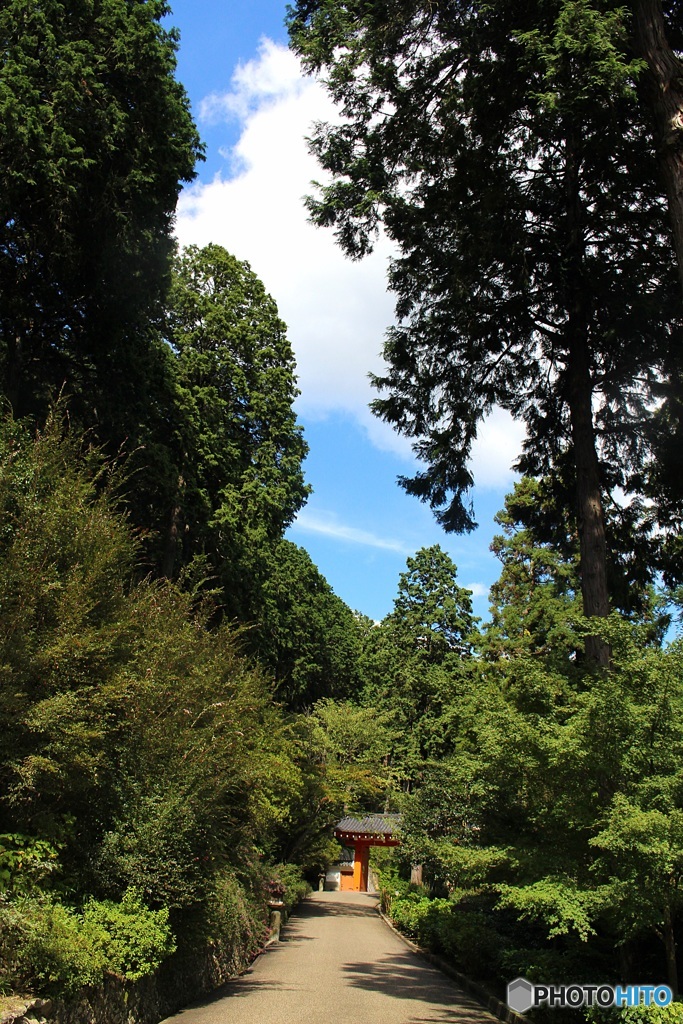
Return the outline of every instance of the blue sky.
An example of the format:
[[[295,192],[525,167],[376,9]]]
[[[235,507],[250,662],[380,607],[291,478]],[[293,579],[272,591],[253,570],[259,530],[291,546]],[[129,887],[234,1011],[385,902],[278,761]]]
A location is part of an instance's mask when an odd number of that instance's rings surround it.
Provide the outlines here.
[[[487,617],[487,590],[498,574],[498,565],[488,548],[496,527],[492,519],[512,485],[511,464],[521,444],[521,429],[500,411],[483,428],[473,456],[475,512],[481,528],[466,537],[443,534],[428,508],[404,493],[395,480],[415,470],[409,444],[372,416],[367,407],[373,395],[366,375],[382,369],[380,353],[384,331],[392,320],[393,302],[383,283],[391,245],[381,238],[373,255],[356,264],[344,259],[331,234],[307,223],[302,197],[311,190],[311,180],[323,176],[306,150],[304,138],[314,120],[330,120],[336,115],[320,84],[302,75],[296,58],[286,48],[285,3],[271,0],[176,0],[169,21],[181,31],[178,76],[187,90],[207,152],[196,182],[181,195],[176,230],[181,244],[217,242],[251,265],[277,302],[296,355],[301,393],[296,406],[311,451],[304,468],[314,493],[287,536],[305,548],[337,593],[352,607],[378,620],[390,611],[406,558],[423,546],[440,543],[458,565],[460,584],[473,589],[476,614]]]

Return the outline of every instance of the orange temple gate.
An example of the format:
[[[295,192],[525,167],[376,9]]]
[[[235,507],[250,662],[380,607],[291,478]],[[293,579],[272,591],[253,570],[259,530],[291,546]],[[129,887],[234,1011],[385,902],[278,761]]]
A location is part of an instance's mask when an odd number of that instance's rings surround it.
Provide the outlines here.
[[[344,847],[354,848],[353,874],[349,868],[341,870],[340,889],[367,893],[369,877],[369,851],[372,846],[393,847],[400,845],[399,841],[393,834],[399,823],[399,814],[374,814],[360,818],[346,817],[339,822],[335,828],[334,835]]]

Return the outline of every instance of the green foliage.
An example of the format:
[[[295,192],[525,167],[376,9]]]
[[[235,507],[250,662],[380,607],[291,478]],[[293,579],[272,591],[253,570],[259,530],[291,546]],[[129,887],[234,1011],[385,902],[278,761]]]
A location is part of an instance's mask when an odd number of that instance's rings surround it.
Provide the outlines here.
[[[9,828],[30,833],[38,825],[46,839],[59,839],[68,815],[80,815],[83,828],[93,827],[100,806],[111,800],[111,773],[105,772],[106,692],[130,651],[133,632],[134,603],[126,597],[126,578],[131,576],[135,546],[126,522],[114,513],[111,482],[96,451],[81,456],[78,441],[60,437],[60,428],[54,420],[33,442],[26,428],[5,420],[0,427],[0,503],[3,525],[0,541],[0,590],[4,623],[0,635],[0,712],[4,726],[0,741],[0,774],[4,796],[2,815],[9,815]]]
[[[274,866],[268,888],[273,897],[282,901],[285,914],[289,915],[302,899],[311,892],[311,887],[304,877],[302,869],[298,864],[280,864]]]
[[[356,696],[360,687],[358,672],[361,639],[359,619],[332,590],[305,550],[285,539],[279,542],[269,557],[259,596],[259,607],[255,610],[256,626],[250,636],[251,649],[274,675],[277,696],[288,708],[299,711],[310,709],[319,699],[330,698],[342,700]]]
[[[100,936],[98,943],[101,947],[103,960],[108,971],[133,981],[153,973],[165,958],[175,951],[176,945],[169,924],[169,913],[167,908],[154,911],[147,909],[135,889],[128,889],[120,903],[91,901],[86,905],[82,918],[86,932],[92,931]]]
[[[238,907],[236,921],[215,925],[235,957],[261,943],[266,892],[263,870],[251,879],[246,865],[259,861],[259,847],[277,852],[282,832],[308,829],[308,792],[324,807],[327,793],[322,772],[299,746],[296,723],[285,723],[263,674],[244,657],[232,627],[212,627],[212,604],[165,581],[135,580],[135,546],[125,519],[116,510],[109,469],[97,452],[82,452],[76,440],[62,436],[56,421],[34,439],[26,428],[6,421],[0,431],[0,500],[3,511],[0,564],[4,616],[0,638],[3,721],[0,766],[5,790],[0,806],[6,839],[0,864],[12,902],[7,907],[16,955],[6,969],[9,985],[30,977],[41,983],[40,963],[47,964],[44,981],[68,988],[87,983],[104,957],[106,968],[131,977],[146,971],[172,948],[166,928],[170,908],[180,920],[221,917],[217,878],[233,877]],[[87,924],[70,960],[65,952],[78,925],[63,906],[35,901],[26,925],[14,914],[20,894],[53,885],[46,872],[54,872],[56,891],[105,899],[88,905]],[[311,837],[303,833],[299,852],[305,857]],[[107,939],[94,935],[99,927],[108,928]],[[140,897],[124,896],[132,885]]]
[[[314,726],[314,740],[325,763],[329,798],[337,814],[365,811],[378,804],[391,786],[392,774],[388,768],[389,754],[394,740],[389,724],[389,716],[372,707],[361,706],[348,702],[338,703],[328,699],[316,703],[313,714]]]
[[[504,979],[520,973],[537,981],[590,979],[598,962],[605,978],[635,980],[636,953],[647,950],[647,971],[657,974],[665,966],[669,983],[676,990],[675,937],[680,914],[682,686],[680,643],[660,648],[656,604],[642,597],[640,621],[633,604],[629,620],[615,613],[601,624],[600,634],[611,650],[612,664],[609,672],[596,672],[581,656],[582,640],[590,626],[582,616],[576,594],[572,538],[559,536],[552,515],[546,517],[546,489],[524,480],[499,518],[507,533],[496,542],[503,566],[500,581],[492,588],[494,619],[479,642],[482,657],[444,666],[450,679],[442,691],[439,723],[450,739],[441,756],[423,759],[411,791],[402,798],[401,848],[397,860],[405,868],[420,863],[426,888],[421,891],[395,881],[383,885],[383,898],[402,927],[463,963],[458,938],[442,928],[440,897],[446,896],[491,943],[475,974],[497,965]],[[477,944],[472,936],[463,943],[465,948]]]
[[[150,786],[148,791],[130,795],[126,801],[125,812],[104,835],[96,859],[96,870],[99,884],[105,892],[119,893],[131,886],[153,905],[174,909],[191,906],[201,901],[205,895],[210,866],[205,850],[208,844],[207,829],[198,820],[196,802],[188,800],[186,794],[170,786],[162,789]]]
[[[594,1007],[587,1010],[586,1015],[590,1024],[680,1024],[683,1020],[683,1002],[675,1001],[666,1006],[644,1006],[624,1007],[617,1010],[606,1010]]]
[[[39,887],[45,887],[50,875],[56,870],[58,853],[52,845],[44,840],[16,834],[10,835],[0,835],[0,894],[10,893],[27,895]]]
[[[94,985],[101,982],[106,965],[104,950],[105,936],[100,927],[93,922],[85,922],[79,915],[58,903],[24,899],[12,904],[0,905],[0,984],[5,990],[24,991],[43,991],[70,994],[85,985]]]
[[[309,70],[322,74],[331,97],[343,114],[338,124],[317,124],[311,148],[332,179],[307,201],[315,223],[333,227],[342,249],[355,259],[370,250],[380,222],[398,250],[389,270],[389,283],[396,296],[397,324],[388,331],[384,352],[388,371],[374,381],[380,393],[373,410],[409,438],[424,469],[400,482],[412,494],[430,503],[446,530],[473,529],[471,452],[480,422],[497,406],[525,422],[527,437],[518,469],[533,477],[562,477],[567,484],[557,522],[574,522],[581,552],[579,568],[585,615],[608,616],[615,582],[609,580],[603,509],[617,485],[630,497],[631,533],[655,548],[680,514],[660,518],[660,532],[648,535],[653,513],[641,501],[653,449],[647,427],[655,420],[660,386],[680,390],[676,337],[681,325],[680,295],[671,258],[671,240],[661,216],[662,188],[650,126],[636,95],[642,62],[631,53],[631,8],[578,0],[545,0],[520,6],[504,2],[436,4],[412,0],[386,16],[386,3],[348,0],[298,0],[288,14],[291,43]],[[610,660],[606,647],[589,641],[587,651],[601,665]]]
[[[630,799],[623,793],[615,794],[602,830],[589,841],[600,853],[596,860],[595,869],[597,876],[610,878],[607,884],[613,908],[618,915],[621,933],[628,936],[651,926],[663,938],[665,928],[683,905],[679,892],[683,878],[683,809],[671,801],[670,794],[660,790],[661,781],[668,790],[671,780],[652,780],[645,800]],[[649,805],[652,798],[660,807]],[[680,785],[677,777],[673,785]]]
[[[572,0],[561,7],[550,31],[544,28],[518,33],[517,38],[528,55],[530,68],[540,68],[539,77],[545,89],[534,96],[542,105],[553,111],[563,104],[568,104],[568,110],[593,113],[597,98],[606,94],[625,95],[635,99],[634,84],[645,63],[639,59],[632,59],[624,52],[628,45],[628,29],[630,22],[629,6],[600,11],[586,0]]]
[[[471,906],[458,904],[454,899],[434,898],[422,887],[407,883],[392,871],[380,873],[380,890],[383,906],[397,927],[412,937],[423,947],[449,957],[461,971],[476,976],[487,975],[494,976],[500,958],[502,941],[492,922],[491,916]]]
[[[408,558],[406,572],[401,574],[394,609],[379,625],[364,624],[360,671],[364,682],[363,705],[380,711],[391,746],[387,765],[402,788],[409,789],[422,778],[427,760],[446,756],[452,744],[454,723],[448,721],[448,709],[467,678],[469,661],[477,635],[477,619],[472,615],[471,593],[458,585],[456,565],[438,546],[419,550],[414,558]]]
[[[206,902],[202,925],[203,936],[216,957],[220,957],[229,963],[235,960],[239,952],[248,959],[262,949],[266,938],[267,926],[264,900],[257,901],[231,872],[223,871],[216,875],[209,898]]]
[[[464,656],[471,653],[472,636],[477,620],[472,613],[471,592],[456,584],[457,569],[452,559],[437,545],[419,550],[414,558],[407,558],[407,571],[401,574],[393,611],[384,622],[393,626],[405,646],[418,647],[428,661],[440,663],[449,653]]]
[[[605,904],[605,893],[581,888],[573,878],[548,876],[529,885],[516,887],[499,884],[497,888],[500,894],[499,906],[513,908],[521,919],[540,919],[545,924],[549,938],[564,935],[574,930],[583,943],[595,932],[594,923]]]
[[[169,927],[167,910],[149,911],[131,889],[120,903],[90,901],[81,915],[57,902],[33,899],[19,899],[12,903],[0,905],[0,985],[26,990],[52,991],[63,994],[71,993],[84,986],[100,984],[106,971],[133,981],[152,973],[176,947]]]
[[[258,583],[263,576],[262,560],[273,543],[277,542],[307,498],[301,465],[307,451],[292,405],[297,394],[293,353],[275,303],[247,263],[241,262],[216,244],[200,249],[192,245],[176,258],[167,319],[167,336],[174,353],[179,437],[176,446],[181,453],[172,527],[167,546],[166,573],[172,575],[174,563],[184,565],[197,553],[210,552],[220,576],[228,614],[245,620],[256,616]]]

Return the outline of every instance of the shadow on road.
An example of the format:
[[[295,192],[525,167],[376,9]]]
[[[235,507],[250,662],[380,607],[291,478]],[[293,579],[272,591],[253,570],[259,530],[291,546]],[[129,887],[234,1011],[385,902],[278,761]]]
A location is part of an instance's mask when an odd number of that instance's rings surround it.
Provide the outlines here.
[[[314,917],[377,917],[377,904],[374,900],[371,904],[365,901],[361,903],[351,902],[329,902],[307,899],[298,906],[292,921]]]
[[[190,1020],[193,1011],[203,1010],[211,1007],[227,997],[235,998],[247,996],[255,990],[279,992],[292,988],[280,982],[265,980],[258,980],[251,976],[251,968],[244,974],[229,981],[206,997],[196,1000],[184,1007],[173,1016],[173,1021],[177,1017],[179,1021],[186,1015]]]
[[[461,1024],[481,1024],[482,1014],[481,1006],[461,992],[457,1010],[452,1008],[454,1000],[454,986],[429,969],[411,953],[407,951],[403,954],[394,954],[372,963],[349,963],[342,967],[347,985],[375,992],[381,992],[394,999],[407,999],[445,1006],[438,1016],[412,1018],[415,1023],[457,1021]]]

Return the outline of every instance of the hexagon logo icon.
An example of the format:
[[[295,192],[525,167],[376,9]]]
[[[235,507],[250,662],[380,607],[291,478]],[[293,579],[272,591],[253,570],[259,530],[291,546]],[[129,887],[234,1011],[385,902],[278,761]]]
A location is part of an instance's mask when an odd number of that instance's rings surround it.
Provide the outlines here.
[[[507,991],[507,1004],[513,1010],[519,1013],[524,1013],[533,1007],[534,1003],[533,996],[533,985],[525,978],[520,977],[508,984]]]

